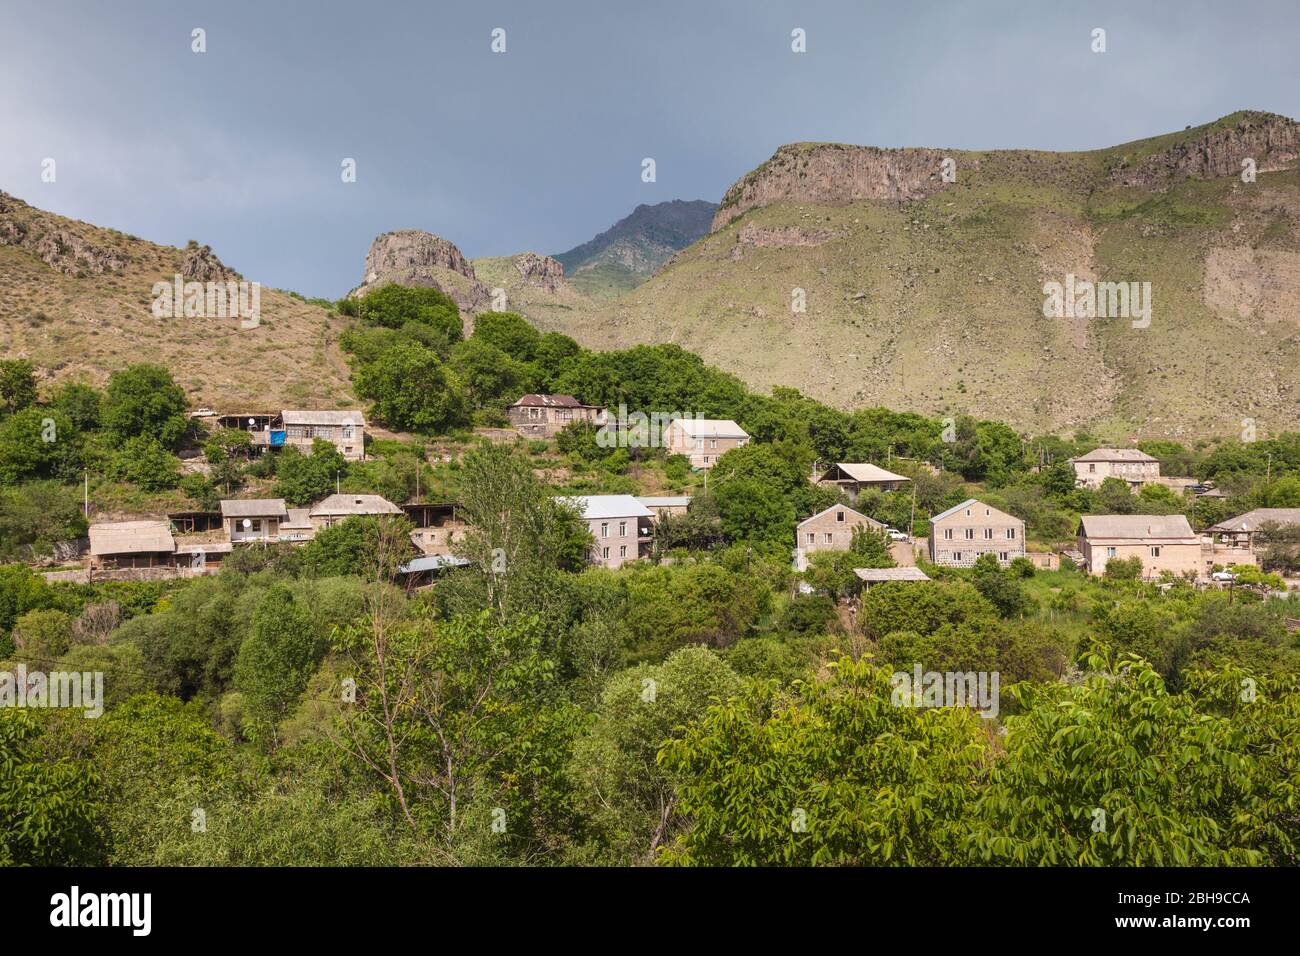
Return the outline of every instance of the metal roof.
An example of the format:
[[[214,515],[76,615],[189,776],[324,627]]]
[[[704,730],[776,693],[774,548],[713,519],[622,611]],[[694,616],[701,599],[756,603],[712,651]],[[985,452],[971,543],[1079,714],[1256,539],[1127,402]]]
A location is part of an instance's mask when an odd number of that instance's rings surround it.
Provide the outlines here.
[[[907,477],[890,472],[873,464],[867,463],[835,463],[823,476],[823,480],[828,479],[832,472],[837,468],[842,471],[855,481],[862,482],[882,482],[911,481]]]
[[[366,494],[333,494],[311,508],[309,516],[393,514],[402,514],[402,510],[381,496]]]
[[[872,583],[895,581],[927,581],[931,580],[921,569],[913,566],[873,569],[862,568],[854,570],[854,574],[862,581]]]
[[[1223,533],[1246,532],[1257,531],[1264,523],[1272,523],[1280,525],[1293,525],[1300,524],[1300,508],[1258,508],[1246,513],[1223,521],[1211,527],[1210,531]]]
[[[968,508],[980,508],[989,510],[993,514],[1019,521],[1015,516],[973,498],[970,498],[953,507],[933,516],[930,520],[933,524]]]
[[[285,424],[317,426],[346,425],[365,426],[366,422],[362,412],[354,410],[286,410],[281,413],[282,420]]]
[[[167,520],[135,520],[122,522],[92,524],[88,529],[90,552],[93,556],[120,554],[175,552],[176,546]]]
[[[845,505],[835,504],[805,519],[798,524],[796,528],[801,528],[806,524],[834,510],[838,510],[847,512],[861,519],[868,524],[878,529],[882,529],[886,527],[883,523],[864,515]]]
[[[566,408],[589,407],[598,407],[596,406],[586,406],[573,396],[565,394],[542,394],[530,393],[524,395],[512,405],[517,406],[533,406]]]
[[[1158,462],[1158,459],[1135,448],[1125,448],[1121,449],[1109,448],[1098,448],[1070,460],[1085,462],[1107,462],[1111,461],[1132,462]]]
[[[1181,514],[1171,515],[1087,515],[1080,518],[1080,529],[1085,538],[1097,540],[1113,540],[1144,541],[1156,539],[1167,542],[1199,544],[1200,538],[1193,531],[1186,517]]]
[[[688,418],[680,418],[671,420],[679,425],[685,434],[693,438],[747,438],[750,436],[733,420],[723,420]]]
[[[398,572],[405,574],[436,570],[448,567],[461,567],[470,564],[468,560],[451,555],[444,555],[440,554],[417,557],[397,568]]]
[[[692,500],[690,496],[637,496],[636,500],[647,507],[684,507],[689,505]]]
[[[271,499],[224,499],[220,502],[222,518],[237,517],[283,517],[287,516],[285,500],[281,498]]]
[[[583,518],[587,520],[597,520],[609,518],[642,517],[654,517],[653,513],[631,495],[561,496],[560,500],[570,502],[580,509]]]

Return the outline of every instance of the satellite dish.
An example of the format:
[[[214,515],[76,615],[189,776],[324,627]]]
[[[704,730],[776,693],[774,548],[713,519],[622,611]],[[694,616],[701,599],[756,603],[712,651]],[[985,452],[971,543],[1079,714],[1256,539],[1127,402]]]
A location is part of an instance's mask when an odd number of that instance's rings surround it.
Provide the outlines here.
[[[251,426],[255,425],[255,420],[252,416],[248,420],[248,424]]]
[[[242,520],[242,525],[245,530],[247,530],[251,527],[251,523],[250,519],[246,518]]]

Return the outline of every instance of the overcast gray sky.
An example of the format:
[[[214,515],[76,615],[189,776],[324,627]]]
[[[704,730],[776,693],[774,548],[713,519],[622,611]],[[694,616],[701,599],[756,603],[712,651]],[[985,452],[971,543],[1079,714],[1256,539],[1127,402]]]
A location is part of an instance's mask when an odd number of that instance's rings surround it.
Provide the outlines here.
[[[0,188],[39,207],[171,245],[197,238],[251,280],[335,298],[359,282],[370,239],[390,229],[419,228],[447,237],[469,257],[524,252],[560,253],[602,231],[641,202],[720,197],[728,186],[786,142],[815,139],[887,146],[1095,148],[1195,125],[1244,107],[1300,116],[1300,2],[1254,2],[975,0],[920,2],[709,0],[459,2],[228,0],[0,0]],[[1090,52],[1094,27],[1107,29],[1107,53]],[[791,29],[807,32],[807,54],[791,53]],[[357,161],[357,183],[341,183],[340,162]],[[657,182],[641,182],[642,158],[656,159]],[[207,53],[191,52],[192,29],[206,30]],[[57,182],[41,182],[41,161],[57,161]],[[506,53],[491,52],[491,31],[506,30]]]

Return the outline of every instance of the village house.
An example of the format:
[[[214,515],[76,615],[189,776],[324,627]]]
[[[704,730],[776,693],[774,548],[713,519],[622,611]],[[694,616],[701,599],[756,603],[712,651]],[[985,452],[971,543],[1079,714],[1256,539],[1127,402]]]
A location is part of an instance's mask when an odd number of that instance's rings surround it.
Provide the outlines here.
[[[364,438],[366,423],[363,413],[355,410],[286,410],[281,413],[281,421],[284,429],[283,444],[295,446],[305,452],[310,452],[313,442],[318,438],[332,442],[346,460],[365,460]],[[271,432],[271,444],[276,445],[275,433]]]
[[[656,521],[666,516],[679,516],[687,514],[691,500],[691,496],[643,496],[635,499],[641,504],[653,512]]]
[[[675,418],[663,430],[662,441],[669,455],[682,455],[687,457],[693,470],[710,469],[726,451],[747,445],[751,437],[735,421],[687,418]]]
[[[135,568],[173,567],[176,563],[175,552],[176,546],[168,520],[147,519],[117,522],[97,523],[89,525],[89,567],[93,570]]]
[[[895,474],[870,463],[835,463],[817,478],[815,484],[836,487],[848,495],[851,501],[856,502],[862,490],[871,489],[887,492],[899,490],[904,484],[910,482],[909,478]]]
[[[552,438],[566,427],[576,421],[584,421],[598,428],[606,423],[606,410],[602,407],[583,404],[571,395],[557,394],[526,394],[507,409],[507,416],[512,426],[524,437],[544,439]]]
[[[468,524],[458,511],[459,505],[453,502],[440,503],[427,503],[405,504],[399,506],[413,526],[411,541],[426,555],[451,555],[454,545],[463,539],[468,530]]]
[[[975,499],[969,499],[932,517],[929,550],[931,563],[953,567],[970,567],[985,553],[994,553],[1002,567],[1025,554],[1024,521]]]
[[[848,551],[855,533],[858,529],[883,531],[885,527],[882,523],[859,513],[844,505],[834,505],[798,523],[796,530],[795,569],[800,572],[807,569],[811,555],[821,551]]]
[[[591,559],[594,564],[613,569],[640,558],[643,546],[650,541],[650,521],[655,514],[630,495],[570,496],[564,499],[578,508],[591,531],[594,541]]]
[[[402,509],[378,495],[345,493],[330,495],[312,507],[309,513],[310,524],[318,531],[332,526],[354,516],[362,516],[403,515]]]
[[[1300,525],[1300,508],[1259,508],[1218,523],[1207,530],[1223,544],[1253,552],[1256,547],[1256,537],[1264,525],[1275,525],[1281,527]]]
[[[1137,557],[1142,561],[1144,579],[1158,578],[1164,570],[1179,576],[1201,577],[1203,571],[1201,538],[1193,531],[1184,514],[1169,515],[1086,515],[1081,518],[1077,536],[1078,546],[1088,571],[1094,575],[1103,575],[1109,560]]]
[[[1135,448],[1098,448],[1076,458],[1069,459],[1075,470],[1077,485],[1096,490],[1108,476],[1125,481],[1133,488],[1157,482],[1160,477],[1160,465],[1157,459]]]
[[[279,541],[281,522],[287,522],[289,518],[284,498],[268,499],[225,499],[220,502],[222,520],[231,543],[265,543]]]

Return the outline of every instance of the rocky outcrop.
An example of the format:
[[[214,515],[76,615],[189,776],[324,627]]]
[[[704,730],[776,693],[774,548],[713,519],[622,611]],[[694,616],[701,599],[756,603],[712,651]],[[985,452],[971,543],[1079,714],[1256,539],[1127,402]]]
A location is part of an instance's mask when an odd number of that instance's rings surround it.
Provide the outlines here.
[[[740,231],[737,237],[737,242],[743,245],[762,247],[816,247],[835,237],[834,231],[823,229],[806,229],[795,226],[763,228],[749,222]]]
[[[935,149],[894,149],[834,144],[791,144],[779,148],[772,158],[732,186],[723,197],[711,225],[714,232],[751,209],[779,202],[804,202],[836,204],[867,200],[896,205],[931,195],[945,188],[941,165],[943,160],[957,154]],[[978,165],[968,154],[962,154],[959,165]]]
[[[525,285],[532,286],[553,293],[557,292],[564,281],[564,267],[557,259],[528,252],[515,257],[514,264]]]
[[[433,234],[418,230],[401,230],[382,234],[373,241],[366,258],[364,282],[350,295],[359,296],[378,286],[391,283],[415,287],[435,288],[452,298],[462,313],[472,314],[485,310],[490,304],[490,292],[477,278],[473,268],[454,244]]]
[[[181,269],[181,275],[187,281],[207,282],[212,281],[218,282],[242,278],[237,272],[225,266],[206,244],[201,246],[191,240],[185,249]]]
[[[1110,180],[1117,185],[1150,189],[1159,189],[1182,179],[1240,176],[1244,159],[1254,159],[1257,172],[1274,171],[1285,167],[1300,157],[1300,124],[1286,117],[1268,113],[1249,112],[1234,115],[1209,126],[1199,135],[1137,160],[1122,157],[1110,170]]]
[[[9,216],[23,210],[31,210],[26,204],[4,193],[0,193],[0,215],[7,218],[0,219],[0,244],[20,247],[30,251],[51,267],[66,275],[77,277],[94,274],[117,273],[125,269],[128,259],[116,250],[94,244],[69,229],[45,221],[40,211],[32,210],[36,217],[27,222]]]

